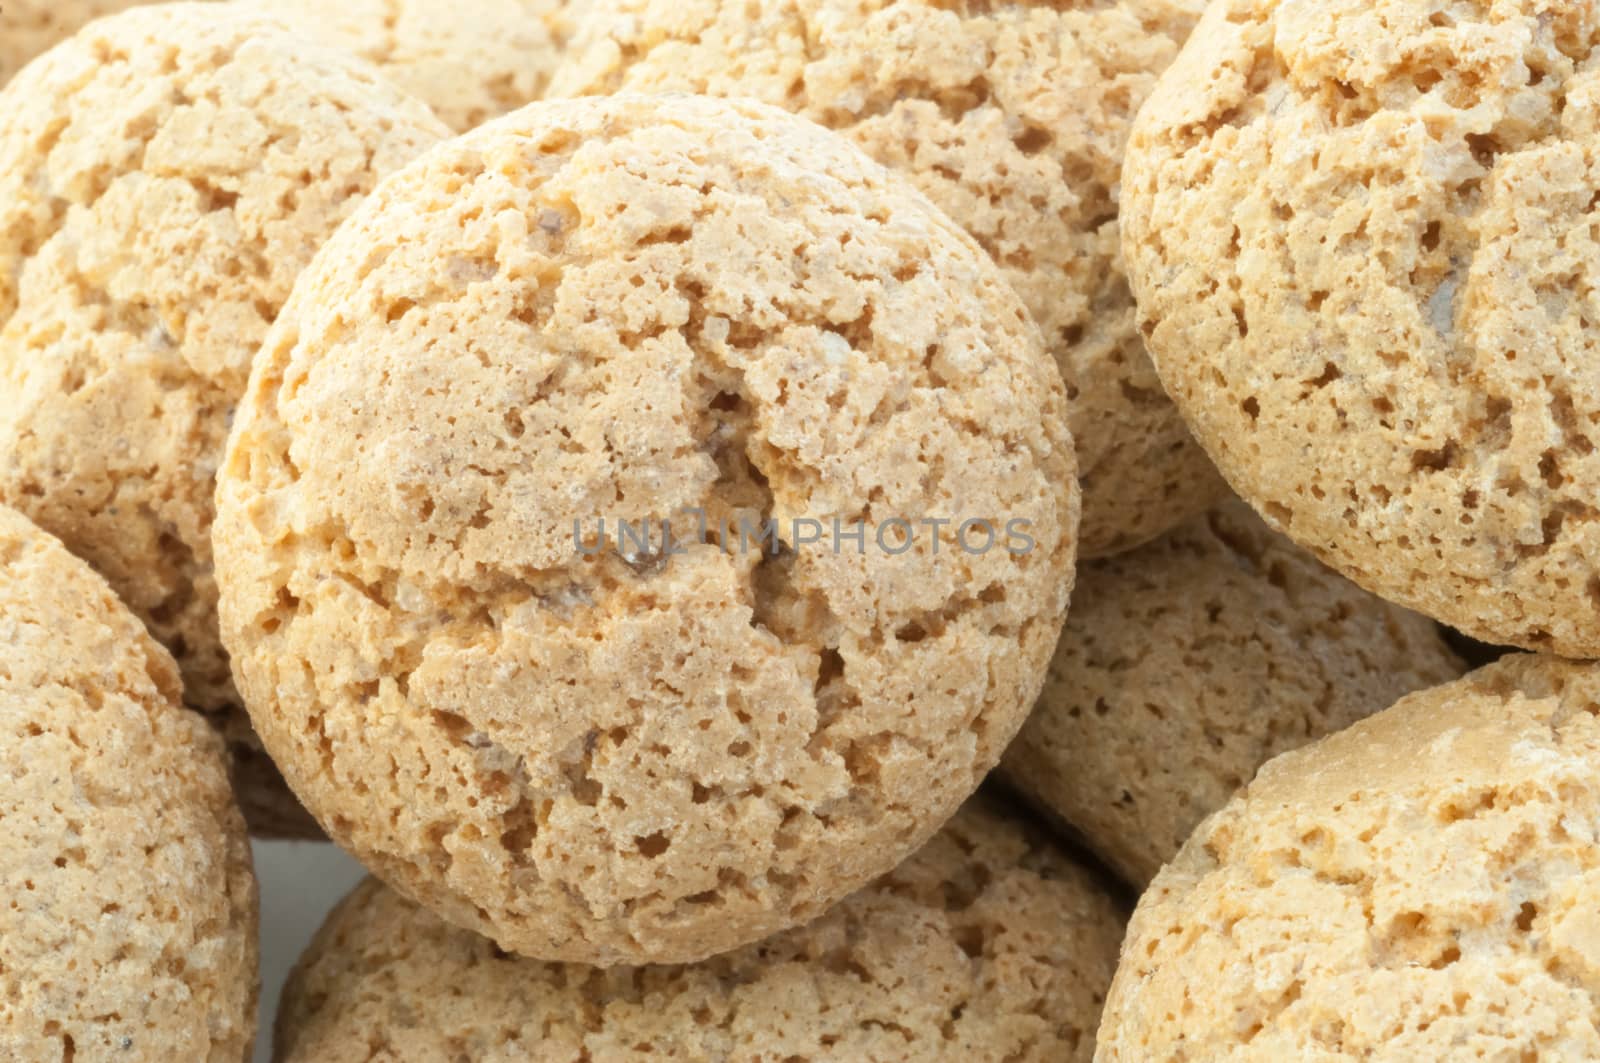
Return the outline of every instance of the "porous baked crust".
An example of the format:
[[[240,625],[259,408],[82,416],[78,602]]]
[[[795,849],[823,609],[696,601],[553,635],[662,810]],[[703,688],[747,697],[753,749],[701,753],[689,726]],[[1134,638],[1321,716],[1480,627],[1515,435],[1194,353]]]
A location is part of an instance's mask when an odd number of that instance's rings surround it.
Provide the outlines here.
[[[1078,449],[1084,503],[1079,555],[1099,557],[1138,545],[1204,509],[1224,493],[1221,482],[1162,390],[1139,334],[1118,248],[1118,184],[1125,139],[1134,113],[1195,22],[1202,0],[1117,0],[1053,5],[1033,2],[937,3],[924,0],[758,0],[723,4],[712,0],[600,0],[586,10],[566,64],[556,72],[551,95],[675,91],[754,97],[784,107],[847,135],[878,160],[902,172],[989,251],[1035,317],[1074,397],[1068,417]]]
[[[908,862],[804,927],[695,965],[604,970],[510,958],[483,939],[450,926],[370,878],[338,907],[309,947],[286,986],[276,1045],[278,1063],[310,1063],[374,1051],[397,1063],[542,1059],[831,1060],[938,1063],[949,1059],[1086,1062],[1123,927],[1122,911],[1093,877],[985,802],[973,802]]]
[[[1131,140],[1124,183],[1124,246],[1150,346],[1167,387],[1229,481],[1276,526],[1363,586],[1485,640],[1581,657],[1600,656],[1600,453],[1599,335],[1589,278],[1600,268],[1594,189],[1600,181],[1600,10],[1593,5],[1517,0],[1439,4],[1416,0],[1228,0],[1214,5],[1141,114]]]
[[[388,881],[451,920],[532,957],[601,963],[698,960],[805,920],[914,852],[991,769],[1037,694],[1070,591],[1078,494],[1062,386],[1023,307],[979,247],[911,188],[835,135],[769,106],[689,97],[611,97],[533,105],[438,149],[385,183],[318,256],[258,357],[219,481],[217,541],[225,636],[259,733],[296,791],[331,834]],[[918,533],[908,551],[799,545],[795,518],[887,525],[931,517],[1029,522],[1034,547],[960,550],[955,525]],[[707,513],[707,534],[680,518],[674,552],[617,542],[615,520],[670,519],[696,507]],[[784,549],[742,548],[729,528],[778,520]]]
[[[29,61],[71,35],[88,22],[150,0],[8,0],[0,9],[0,87]]]
[[[176,4],[137,9],[97,22],[32,65],[0,94],[0,499],[17,507],[95,567],[179,661],[188,703],[220,719],[233,745],[252,745],[218,634],[210,539],[213,476],[251,359],[298,273],[318,246],[378,178],[449,133],[436,118],[357,59],[311,45],[273,21],[229,5]],[[287,795],[266,794],[260,800],[286,804]]]
[[[0,1057],[33,1063],[80,1060],[241,1062],[248,1059],[255,1032],[257,898],[245,825],[232,801],[222,743],[201,718],[180,707],[177,667],[97,575],[15,511],[0,505],[0,843]]]
[[[1600,671],[1597,666],[1517,654],[1443,687],[1415,694],[1350,729],[1270,762],[1243,794],[1203,825],[1155,881],[1134,916],[1098,1037],[1100,1061],[1458,1060],[1587,1060],[1600,1058],[1600,949],[1600,851],[1593,826],[1600,820]]]
[[[1001,761],[1006,780],[1079,833],[1090,847],[1129,882],[1141,889],[1177,851],[1201,819],[1220,808],[1268,760],[1383,709],[1405,694],[1449,681],[1465,670],[1431,621],[1365,593],[1272,531],[1243,503],[1234,499],[1135,551],[1081,566],[1072,607],[1037,706]]]
[[[476,0],[466,5],[457,0],[338,0],[235,0],[257,10],[278,15],[303,34],[354,53],[375,64],[396,85],[429,105],[453,129],[459,133],[541,97],[573,31],[569,0]]]

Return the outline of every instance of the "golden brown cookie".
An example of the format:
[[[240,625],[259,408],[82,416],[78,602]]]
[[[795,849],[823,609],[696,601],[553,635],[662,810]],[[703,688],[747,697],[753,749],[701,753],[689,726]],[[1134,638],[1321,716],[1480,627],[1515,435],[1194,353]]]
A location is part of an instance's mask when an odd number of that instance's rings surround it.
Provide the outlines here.
[[[71,35],[90,21],[151,0],[7,0],[0,8],[0,87],[29,61]]]
[[[1343,728],[1413,691],[1455,679],[1465,670],[1431,621],[1377,599],[1335,574],[1265,526],[1245,504],[1234,499],[1135,551],[1082,566],[1068,619],[1038,703],[1000,765],[1003,778],[1070,827],[1125,880],[1142,889],[1203,818],[1218,809],[1271,757]]]
[[[343,0],[331,5],[323,0],[235,0],[257,10],[280,15],[297,31],[329,45],[350,51],[375,64],[396,85],[430,105],[453,130],[464,131],[541,97],[573,31],[569,0],[475,0],[468,6],[456,0]]]
[[[806,926],[695,965],[601,970],[506,957],[487,940],[450,926],[370,878],[340,905],[307,950],[286,987],[275,1046],[278,1063],[318,1063],[376,1050],[393,1063],[506,1062],[532,1059],[683,1060],[943,1061],[953,1059],[1086,1063],[1123,928],[1123,913],[1096,879],[984,800],[975,800],[909,861]]]
[[[0,954],[0,1058],[29,1063],[115,1059],[132,1063],[240,1063],[248,1058],[255,1031],[257,890],[244,823],[232,801],[222,743],[200,717],[181,708],[177,667],[97,574],[14,511],[0,505]]]
[[[609,97],[533,105],[451,143],[386,181],[316,259],[257,360],[219,481],[216,539],[225,634],[247,703],[268,750],[327,832],[393,885],[452,920],[533,957],[609,964],[702,959],[810,918],[914,852],[990,770],[1038,693],[1070,589],[1078,501],[1063,388],[1023,307],[979,247],[906,183],[833,134],[769,106],[696,97]],[[669,552],[659,524],[677,520]]]
[[[1130,548],[1193,516],[1222,495],[1221,481],[1165,396],[1137,331],[1134,308],[1119,262],[1117,200],[1124,141],[1135,111],[1196,20],[1202,0],[1140,0],[1054,5],[1009,0],[973,5],[907,0],[758,0],[737,4],[703,0],[598,0],[584,15],[567,64],[557,71],[551,94],[681,91],[760,98],[844,133],[879,161],[903,172],[989,251],[1032,312],[1074,395],[1069,421],[1078,447],[1084,499],[1080,554],[1091,558]]]
[[[1160,1060],[1256,1061],[1589,1060],[1600,1058],[1600,845],[1595,841],[1600,812],[1600,666],[1516,654],[1448,685],[1412,695],[1351,729],[1271,761],[1243,793],[1200,828],[1148,891],[1134,917],[1100,1031],[1100,1063]]]
[[[0,93],[0,500],[16,506],[94,566],[179,660],[187,702],[223,722],[231,745],[249,750],[255,742],[238,704],[217,630],[210,539],[213,475],[251,359],[302,266],[376,179],[449,133],[435,117],[354,58],[310,45],[271,20],[229,6],[178,4],[133,10],[95,23],[30,66]],[[293,809],[277,791],[245,799]]]
[[[1124,246],[1150,345],[1166,385],[1229,481],[1276,526],[1363,586],[1483,639],[1582,657],[1600,656],[1600,452],[1599,330],[1586,279],[1600,269],[1595,188],[1600,181],[1600,10],[1593,5],[1516,0],[1443,6],[1419,0],[1227,0],[1214,5],[1139,117],[1125,175]]]

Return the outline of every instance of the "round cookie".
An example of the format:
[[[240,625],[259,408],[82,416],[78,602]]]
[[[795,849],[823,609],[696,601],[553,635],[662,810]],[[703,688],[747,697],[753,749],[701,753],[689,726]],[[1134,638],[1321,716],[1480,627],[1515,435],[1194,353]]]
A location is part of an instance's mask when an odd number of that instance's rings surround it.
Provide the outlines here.
[[[230,6],[181,4],[137,9],[98,21],[30,66],[0,93],[0,500],[17,507],[94,566],[179,661],[188,703],[220,720],[233,746],[258,759],[218,635],[210,537],[213,475],[252,357],[303,265],[376,178],[449,135],[442,123],[359,60],[308,44],[274,21]],[[305,820],[282,787],[240,793],[254,822]]]
[[[8,0],[0,11],[0,86],[4,85],[25,64],[66,38],[90,21],[151,0]]]
[[[902,172],[989,251],[1030,309],[1073,394],[1069,419],[1078,450],[1084,502],[1079,555],[1092,558],[1131,548],[1198,513],[1225,493],[1220,480],[1163,392],[1138,332],[1118,248],[1118,185],[1125,138],[1135,111],[1194,23],[1203,0],[1142,0],[1056,5],[1006,1],[955,6],[919,0],[758,0],[736,5],[700,0],[598,0],[583,17],[566,65],[558,69],[550,94],[681,91],[760,98],[847,135],[876,159]]]
[[[1000,765],[1004,779],[1066,825],[1127,881],[1141,889],[1178,850],[1197,824],[1224,804],[1269,758],[1355,723],[1408,693],[1455,679],[1465,670],[1432,622],[1365,593],[1265,527],[1247,505],[1234,499],[1131,553],[1081,566],[1070,613],[1038,703]]]
[[[466,11],[457,0],[342,0],[334,10],[320,0],[236,0],[260,11],[277,14],[306,36],[352,52],[375,64],[390,81],[429,105],[451,129],[461,133],[542,96],[573,29],[568,0],[475,0]]]
[[[0,1058],[37,1063],[78,1060],[239,1062],[248,1058],[255,1031],[257,890],[243,821],[232,801],[222,743],[200,717],[181,708],[177,667],[95,573],[15,511],[0,506],[0,819],[6,840],[0,847]]]
[[[1600,816],[1600,671],[1593,665],[1516,654],[1448,685],[1415,694],[1350,729],[1270,762],[1243,793],[1199,829],[1145,895],[1133,919],[1099,1034],[1100,1063],[1176,1059],[1232,1061],[1503,1059],[1576,1060],[1600,1059],[1600,950],[1600,850],[1594,835]]]
[[[981,249],[913,189],[837,136],[772,107],[697,97],[613,97],[535,104],[452,142],[387,180],[319,254],[258,357],[219,479],[216,539],[224,631],[247,703],[268,750],[328,833],[393,885],[455,922],[534,958],[610,964],[699,960],[804,921],[914,852],[991,769],[1037,695],[1070,591],[1078,495],[1062,385],[1024,309]],[[955,523],[981,519],[1027,532],[993,540]],[[659,524],[677,519],[669,551]]]
[[[1600,178],[1600,14],[1593,5],[1515,2],[1449,6],[1412,0],[1228,0],[1213,6],[1135,124],[1125,173],[1124,248],[1152,353],[1168,389],[1226,477],[1270,522],[1363,586],[1485,640],[1581,657],[1600,656],[1600,521],[1593,503],[1600,480],[1600,392],[1593,370],[1600,344],[1585,278],[1600,268],[1593,190]]]
[[[486,1063],[530,1059],[764,1059],[940,1061],[956,1058],[1088,1063],[1104,993],[1114,970],[1124,919],[1120,909],[1094,877],[982,800],[972,802],[908,862],[804,927],[695,965],[600,970],[508,958],[488,941],[450,926],[369,878],[338,907],[308,948],[285,989],[276,1042],[278,1063],[343,1059],[378,1044],[394,1063],[419,1063],[468,1058]]]

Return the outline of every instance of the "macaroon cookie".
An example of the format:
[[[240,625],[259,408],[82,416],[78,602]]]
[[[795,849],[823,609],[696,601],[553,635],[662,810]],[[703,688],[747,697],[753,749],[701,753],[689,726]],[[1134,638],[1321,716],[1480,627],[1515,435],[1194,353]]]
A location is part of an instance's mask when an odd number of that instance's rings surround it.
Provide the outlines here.
[[[225,636],[247,704],[268,751],[329,834],[410,898],[522,955],[603,965],[700,960],[809,919],[916,851],[992,768],[1037,695],[1071,589],[1078,501],[1064,389],[1023,306],[979,247],[912,187],[838,136],[771,106],[697,97],[608,97],[535,104],[439,148],[385,182],[317,256],[258,357],[219,478],[216,544]]]
[[[456,0],[343,0],[334,6],[320,0],[235,0],[260,12],[278,15],[303,35],[354,53],[372,63],[396,85],[430,106],[454,131],[462,132],[541,97],[573,31],[570,0],[475,0],[467,6]]]
[[[8,0],[0,10],[0,87],[29,61],[71,35],[84,25],[100,17],[118,12],[149,0]]]
[[[1456,6],[1413,0],[1226,0],[1213,5],[1140,114],[1130,141],[1123,185],[1123,244],[1145,334],[1165,386],[1232,486],[1278,528],[1362,586],[1483,640],[1582,658],[1600,657],[1600,376],[1600,331],[1588,279],[1600,269],[1600,63],[1600,8],[1535,0]]]
[[[1142,899],[1130,927],[1100,1030],[1096,1060],[1106,1063],[1158,1060],[1586,1060],[1600,1058],[1600,847],[1595,836],[1600,817],[1600,667],[1517,654],[1447,685],[1414,694],[1354,727],[1268,763],[1244,792],[1199,828]]]
[[[285,989],[276,1042],[278,1063],[314,1063],[377,1051],[396,1063],[457,1059],[510,1060],[790,1059],[930,1063],[954,1058],[1086,1063],[1123,928],[1123,912],[1096,878],[984,800],[974,800],[908,862],[805,926],[698,964],[604,970],[508,957],[487,940],[449,925],[370,878],[339,906],[306,951]]]
[[[970,5],[911,0],[598,0],[586,8],[568,57],[551,86],[552,95],[677,91],[757,98],[789,109],[849,137],[879,161],[903,173],[985,247],[1025,302],[1068,384],[1083,494],[1080,555],[1093,558],[1131,548],[1194,515],[1223,496],[1223,485],[1163,391],[1144,347],[1119,257],[1119,176],[1126,137],[1135,112],[1196,22],[1203,0],[1113,0],[1091,4],[1042,4],[1010,0]]]
[[[255,1032],[257,899],[246,828],[232,797],[223,742],[201,718],[181,707],[177,666],[91,569],[16,512],[0,505],[0,825],[0,1058],[35,1063],[81,1060],[238,1063],[248,1059]]]
[[[253,356],[303,265],[381,175],[449,134],[433,115],[358,59],[306,42],[273,20],[230,5],[177,4],[138,8],[94,23],[31,65],[0,92],[0,500],[18,508],[96,568],[179,661],[187,703],[213,717],[251,765],[240,791],[250,820],[299,833],[315,829],[271,775],[238,702],[217,628],[211,545],[213,476]]]
[[[1434,623],[1362,591],[1265,526],[1245,504],[1234,499],[1133,552],[1081,566],[1071,610],[1036,708],[1002,760],[1001,776],[1069,828],[1126,880],[1141,889],[1178,850],[1200,820],[1221,807],[1268,759],[1361,720],[1408,693],[1456,679],[1465,670]]]

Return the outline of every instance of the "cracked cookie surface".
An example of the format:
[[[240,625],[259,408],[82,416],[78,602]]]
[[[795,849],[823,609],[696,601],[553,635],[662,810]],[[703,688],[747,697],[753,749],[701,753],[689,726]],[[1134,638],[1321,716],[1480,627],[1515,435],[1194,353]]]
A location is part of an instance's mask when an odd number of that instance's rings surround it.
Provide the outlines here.
[[[1349,1060],[1492,1059],[1586,1060],[1600,1057],[1600,949],[1600,851],[1594,832],[1600,817],[1600,670],[1595,666],[1518,653],[1450,684],[1417,694],[1339,734],[1271,761],[1242,794],[1200,828],[1154,883],[1134,915],[1099,1033],[1098,1060]]]
[[[1151,350],[1167,387],[1226,477],[1274,525],[1363,586],[1484,640],[1578,657],[1600,656],[1600,453],[1597,304],[1589,279],[1599,270],[1600,14],[1593,5],[1529,1],[1425,3],[1414,0],[1228,0],[1213,6],[1138,118],[1124,178],[1124,248]]]
[[[237,699],[217,629],[211,538],[213,476],[251,360],[298,273],[322,241],[378,178],[449,133],[430,112],[385,82],[367,64],[292,36],[279,23],[227,5],[179,4],[134,10],[97,22],[29,67],[0,94],[0,494],[94,566],[177,659],[184,676],[186,702],[216,718],[246,757],[259,752]],[[271,772],[250,772],[240,794],[254,820],[310,829]]]
[[[305,953],[286,987],[277,1046],[279,1063],[311,1063],[377,1047],[397,1063],[436,1063],[463,1058],[495,1063],[529,1059],[877,1060],[928,1063],[956,1058],[1088,1063],[1102,1000],[1114,969],[1124,915],[1100,882],[984,799],[975,799],[910,860],[807,925],[699,964],[604,970],[506,957],[488,941],[448,925],[370,878],[337,908]]]
[[[1070,613],[1038,703],[1001,761],[1005,779],[1082,836],[1087,845],[1136,888],[1143,888],[1204,817],[1217,810],[1272,757],[1349,726],[1407,694],[1455,679],[1464,669],[1432,622],[1362,591],[1263,525],[1247,505],[1234,499],[1135,551],[1080,566]]]
[[[455,0],[342,0],[334,7],[321,0],[235,0],[286,20],[296,31],[369,60],[392,82],[428,105],[455,131],[462,132],[541,97],[573,30],[570,0],[476,0],[467,8]]]
[[[879,161],[905,174],[991,254],[1030,309],[1073,394],[1068,420],[1077,444],[1084,500],[1080,556],[1102,556],[1135,546],[1199,512],[1225,493],[1220,480],[1162,390],[1137,328],[1118,248],[1118,188],[1125,138],[1135,112],[1204,6],[1197,0],[1133,0],[1055,5],[1026,2],[940,4],[923,0],[762,0],[741,4],[701,0],[599,0],[584,13],[568,59],[552,82],[551,95],[675,91],[755,97],[798,113],[849,137]]]
[[[1078,496],[1062,386],[1024,309],[982,250],[909,186],[833,134],[771,107],[690,97],[612,97],[536,104],[454,141],[386,181],[316,259],[258,358],[219,479],[217,541],[225,636],[257,728],[291,783],[329,833],[389,882],[452,920],[527,956],[604,963],[700,959],[805,920],[913,852],[979,783],[1036,697],[1070,591]],[[1028,521],[1034,548],[959,549],[955,525],[866,549],[801,544],[795,518],[887,525],[933,517]],[[674,552],[597,541],[597,522],[669,520],[694,508],[707,514],[706,535],[677,529]],[[720,527],[782,525],[778,548],[746,548]]]
[[[0,505],[0,826],[0,1057],[37,1063],[79,1060],[239,1062],[248,1059],[255,1032],[257,890],[244,825],[232,798],[222,742],[201,718],[181,707],[179,675],[172,660],[91,569],[13,510]]]

